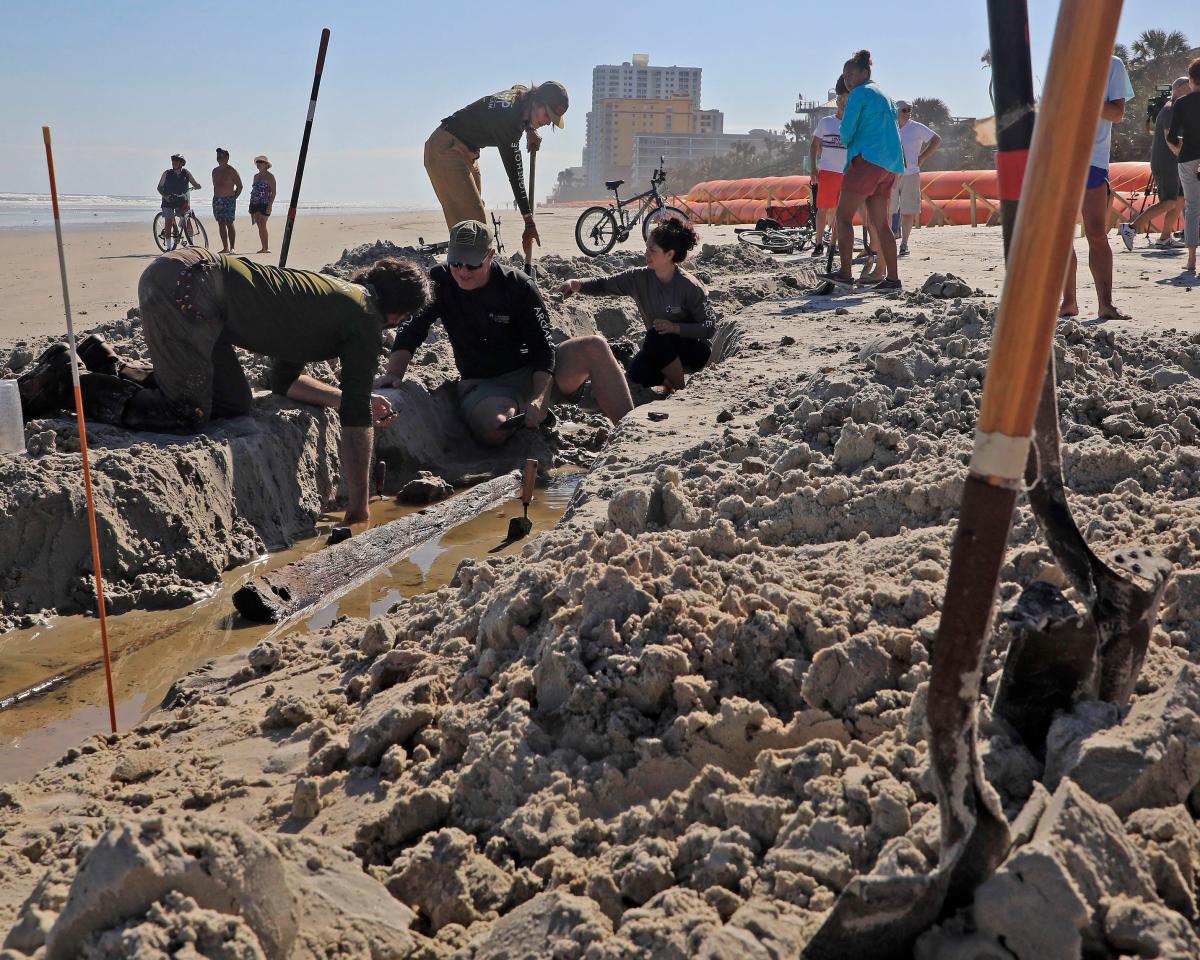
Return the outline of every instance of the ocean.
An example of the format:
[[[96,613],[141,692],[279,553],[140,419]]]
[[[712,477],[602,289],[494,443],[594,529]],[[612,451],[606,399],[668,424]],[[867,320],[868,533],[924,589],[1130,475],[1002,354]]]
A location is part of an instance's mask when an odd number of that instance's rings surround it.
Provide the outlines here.
[[[59,195],[59,207],[64,226],[78,226],[124,223],[150,222],[160,206],[160,196]],[[0,192],[0,230],[53,228],[53,218],[50,197],[46,194]],[[297,215],[320,215],[406,212],[429,209],[430,203],[404,205],[363,202],[317,202],[299,204]],[[194,206],[201,219],[211,220],[211,199],[205,194],[199,193],[194,196]],[[276,200],[275,215],[286,214],[286,199]],[[248,192],[239,200],[239,214],[245,216]]]

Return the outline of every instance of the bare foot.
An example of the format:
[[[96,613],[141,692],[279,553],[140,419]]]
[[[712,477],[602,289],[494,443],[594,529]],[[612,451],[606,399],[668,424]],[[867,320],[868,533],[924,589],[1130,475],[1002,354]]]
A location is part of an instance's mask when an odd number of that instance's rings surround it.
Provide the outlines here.
[[[1125,314],[1113,305],[1111,305],[1106,308],[1098,312],[1097,318],[1103,320],[1130,320],[1131,316]]]
[[[1070,318],[1078,316],[1079,310],[1077,302],[1073,302],[1063,301],[1059,308],[1058,315],[1061,318]]]
[[[222,247],[218,252],[218,254],[224,254],[230,252],[227,248]]]
[[[267,253],[271,252],[267,249],[265,248],[258,250],[258,253]]]

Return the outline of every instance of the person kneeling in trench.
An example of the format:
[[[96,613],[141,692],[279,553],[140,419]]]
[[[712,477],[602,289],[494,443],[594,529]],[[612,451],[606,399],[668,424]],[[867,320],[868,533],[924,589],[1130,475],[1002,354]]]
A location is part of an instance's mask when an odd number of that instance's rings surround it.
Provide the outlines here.
[[[429,272],[434,294],[429,306],[400,325],[386,371],[375,383],[382,388],[401,383],[416,350],[425,340],[433,323],[440,319],[446,331],[460,376],[457,392],[461,413],[473,435],[485,445],[500,446],[512,435],[505,427],[506,420],[524,411],[526,427],[536,427],[546,418],[553,387],[565,396],[576,392],[589,378],[600,409],[615,424],[634,407],[622,369],[602,336],[585,336],[569,339],[555,347],[550,338],[548,312],[535,284],[521,272],[496,262],[490,234],[482,223],[465,220],[452,227],[446,265],[437,265]]]
[[[651,230],[645,253],[646,267],[630,269],[614,275],[585,280],[571,279],[564,282],[559,291],[565,298],[574,294],[595,295],[625,295],[633,298],[646,327],[645,340],[629,365],[629,379],[647,389],[665,384],[668,392],[681,389],[685,386],[684,373],[696,373],[709,362],[717,319],[705,287],[697,278],[680,266],[698,240],[692,225],[670,217]]]
[[[394,326],[429,303],[429,286],[423,270],[411,261],[382,259],[349,282],[320,273],[275,267],[195,247],[174,251],[154,261],[141,275],[138,290],[142,321],[153,369],[123,361],[98,335],[80,342],[77,353],[89,372],[80,377],[85,414],[90,419],[131,429],[184,434],[199,432],[211,419],[249,414],[253,401],[252,391],[234,348],[240,347],[271,358],[271,390],[292,400],[338,410],[342,427],[341,451],[348,502],[345,520],[350,523],[367,521],[374,426],[390,423],[396,415],[387,399],[371,392],[383,348],[383,329]],[[27,420],[67,404],[71,396],[70,355],[65,343],[50,348],[19,384]],[[302,372],[307,363],[337,359],[341,365],[340,390]]]

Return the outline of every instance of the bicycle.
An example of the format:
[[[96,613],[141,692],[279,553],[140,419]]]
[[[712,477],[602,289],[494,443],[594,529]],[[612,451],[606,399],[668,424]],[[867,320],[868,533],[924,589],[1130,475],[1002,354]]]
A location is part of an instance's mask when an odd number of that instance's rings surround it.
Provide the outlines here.
[[[153,221],[153,234],[157,247],[164,252],[169,252],[180,247],[199,246],[207,248],[208,239],[205,228],[189,204],[184,214],[170,216],[170,232],[168,233],[167,218],[161,210],[156,215]],[[176,208],[182,204],[175,204]]]
[[[675,217],[686,222],[688,216],[680,209],[666,205],[657,188],[666,181],[665,158],[661,156],[658,169],[652,173],[650,190],[622,201],[619,196],[619,188],[624,184],[623,180],[606,181],[605,186],[614,193],[615,205],[589,207],[579,216],[575,231],[577,245],[585,255],[594,257],[607,253],[618,243],[627,240],[633,228],[641,221],[643,239],[648,242],[651,231],[668,217]],[[631,216],[626,208],[638,205],[637,212]]]
[[[419,236],[416,249],[418,253],[434,256],[446,253],[449,247],[449,240],[426,243],[423,236]],[[493,226],[493,250],[498,257],[503,256],[505,249],[500,232],[501,222],[494,213],[490,213]]]

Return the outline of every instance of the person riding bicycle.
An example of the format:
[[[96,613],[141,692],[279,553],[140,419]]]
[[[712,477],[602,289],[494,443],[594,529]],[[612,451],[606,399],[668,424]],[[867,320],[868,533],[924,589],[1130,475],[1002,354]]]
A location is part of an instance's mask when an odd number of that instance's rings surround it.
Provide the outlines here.
[[[524,131],[529,152],[536,152],[541,143],[537,128],[551,125],[561,128],[570,102],[565,87],[557,81],[546,81],[530,89],[520,86],[480,99],[445,118],[425,143],[424,164],[450,229],[460,222],[483,222],[487,219],[481,194],[481,181],[478,161],[481,148],[491,146],[498,148],[511,186],[516,206],[524,217],[523,248],[540,241],[526,191],[519,140]]]
[[[186,160],[181,154],[173,154],[170,159],[171,167],[163,172],[158,183],[157,190],[162,198],[161,209],[165,220],[161,236],[165,239],[171,236],[172,232],[183,233],[178,228],[177,218],[184,217],[190,210],[190,188],[201,189],[201,185],[185,166]]]

